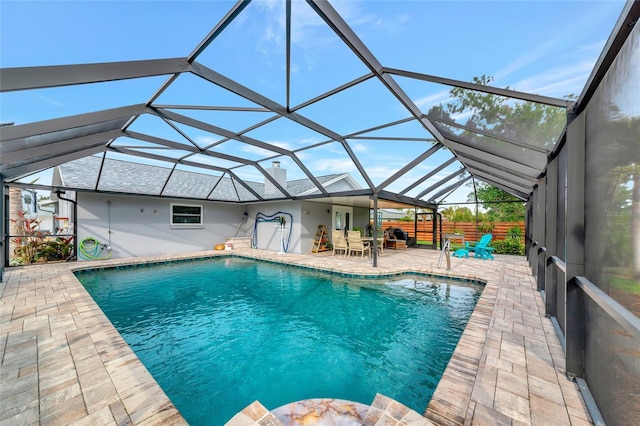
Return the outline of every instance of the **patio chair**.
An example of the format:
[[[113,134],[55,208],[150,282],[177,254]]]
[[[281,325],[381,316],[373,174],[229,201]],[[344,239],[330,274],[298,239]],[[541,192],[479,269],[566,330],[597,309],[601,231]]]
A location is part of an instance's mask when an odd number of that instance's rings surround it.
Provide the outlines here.
[[[492,253],[494,249],[493,247],[489,247],[489,243],[491,242],[492,238],[492,234],[486,234],[481,237],[480,241],[476,242],[470,241],[465,243],[465,250],[471,251],[475,253],[474,257],[484,259],[494,259]]]
[[[347,241],[345,238],[342,230],[332,230],[332,243],[333,247],[332,252],[332,256],[335,256],[337,250],[339,253],[340,251],[344,252],[345,257],[347,255],[348,249]]]
[[[378,232],[377,241],[377,246],[378,252],[381,256],[383,253],[383,251],[385,243],[385,237],[379,233]]]
[[[359,231],[353,231],[349,230],[347,235],[348,243],[348,248],[347,252],[350,257],[352,253],[360,253],[362,258],[364,257],[364,253],[367,252],[368,256],[371,256],[371,246],[363,241],[361,235]]]

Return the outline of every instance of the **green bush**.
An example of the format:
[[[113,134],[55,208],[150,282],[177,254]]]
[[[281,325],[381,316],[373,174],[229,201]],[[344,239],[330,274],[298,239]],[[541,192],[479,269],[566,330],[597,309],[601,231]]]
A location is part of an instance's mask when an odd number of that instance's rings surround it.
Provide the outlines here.
[[[519,241],[515,239],[508,239],[501,241],[493,241],[491,245],[495,248],[494,253],[499,254],[524,255],[524,244]]]
[[[507,239],[510,239],[518,241],[518,242],[522,240],[522,233],[520,227],[516,226],[514,226],[507,231]]]

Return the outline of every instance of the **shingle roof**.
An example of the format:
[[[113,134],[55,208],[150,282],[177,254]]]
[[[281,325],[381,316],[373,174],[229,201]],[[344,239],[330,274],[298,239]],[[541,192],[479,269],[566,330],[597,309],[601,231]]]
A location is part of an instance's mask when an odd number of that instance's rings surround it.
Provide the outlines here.
[[[152,165],[105,158],[103,165],[100,157],[90,156],[58,165],[60,184],[70,188],[137,194],[144,194],[173,197],[204,199],[227,201],[251,201],[257,199],[250,191],[233,178],[217,175],[211,175],[174,169]],[[294,196],[313,190],[316,186],[309,178],[287,181],[286,190]],[[265,195],[265,184],[258,182],[245,182],[249,187],[263,198],[280,198],[285,196],[278,191],[272,195]],[[323,185],[347,174],[329,174],[315,178]],[[99,172],[101,173],[99,186],[95,188]]]

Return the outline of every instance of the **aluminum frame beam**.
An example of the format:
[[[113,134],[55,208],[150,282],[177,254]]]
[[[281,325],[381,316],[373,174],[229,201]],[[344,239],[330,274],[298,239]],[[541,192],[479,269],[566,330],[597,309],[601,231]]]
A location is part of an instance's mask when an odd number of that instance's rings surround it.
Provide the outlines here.
[[[506,187],[511,188],[519,192],[524,193],[532,192],[534,188],[525,186],[509,181],[504,180],[500,177],[487,172],[470,167],[468,169],[470,173],[479,178],[484,178],[491,179],[495,181],[499,181]]]
[[[307,168],[297,156],[294,152],[243,135],[234,133],[225,129],[206,123],[191,118],[174,112],[163,110],[151,110],[155,115],[212,133],[257,147],[286,156],[290,157],[307,176],[318,188],[322,192],[327,195],[326,191],[316,178]]]
[[[434,184],[421,192],[414,198],[419,199],[433,191],[441,186],[445,183],[454,178],[463,174],[467,170],[463,169],[458,170],[455,172],[450,174]]]
[[[497,168],[487,167],[487,165],[470,159],[461,160],[461,161],[465,167],[483,172],[494,176],[498,179],[504,179],[509,182],[525,187],[530,187],[531,190],[539,181],[538,179],[528,178],[523,178],[513,173],[503,171]]]
[[[486,130],[478,129],[449,120],[442,118],[438,118],[425,114],[424,116],[430,119],[431,121],[440,123],[478,134],[518,146],[543,153],[546,155],[549,154],[551,150],[516,140],[492,133]]]
[[[173,58],[167,59],[101,63],[32,67],[8,68],[0,69],[0,92],[6,92],[47,88],[131,79],[170,74],[178,74],[189,71],[190,67],[186,58]]]
[[[106,149],[104,146],[100,145],[71,153],[43,160],[31,162],[22,166],[12,167],[2,170],[1,174],[7,179],[14,179],[45,170],[63,163],[102,152]]]
[[[382,72],[389,74],[402,76],[414,79],[467,89],[500,96],[553,106],[557,107],[566,108],[571,105],[571,101],[564,99],[557,98],[533,94],[507,89],[502,89],[490,86],[483,85],[447,78],[413,72],[392,68],[384,67]]]
[[[4,142],[19,139],[25,139],[31,137],[94,124],[121,119],[127,119],[147,112],[147,107],[143,104],[128,106],[88,113],[20,125],[2,127],[0,131],[0,142]]]
[[[465,156],[468,152],[469,155],[482,161],[501,165],[505,168],[514,170],[531,177],[536,178],[542,174],[542,171],[527,164],[517,162],[512,160],[495,154],[489,153],[478,148],[458,143],[454,141],[449,141],[450,148],[464,161]]]
[[[405,174],[416,166],[439,150],[442,146],[441,144],[437,144],[413,160],[379,185],[376,189],[376,192],[378,192],[395,181],[401,176]]]
[[[474,177],[470,175],[466,177],[465,177],[442,189],[435,194],[431,197],[430,198],[434,203],[438,204],[437,199],[443,195],[453,191]]]
[[[270,175],[266,171],[257,161],[249,160],[244,158],[221,153],[204,150],[199,149],[195,147],[191,147],[161,138],[135,132],[127,131],[126,136],[145,141],[159,144],[171,148],[181,149],[189,151],[195,154],[200,154],[233,162],[239,163],[243,165],[252,166],[256,168],[263,176],[276,186],[276,188],[288,197],[293,199],[293,196],[286,190]],[[176,164],[187,161],[189,157],[183,157],[176,160]],[[135,150],[128,150],[131,152],[140,152]],[[197,162],[192,161],[193,164],[201,164]],[[231,169],[223,169],[228,171]]]
[[[523,202],[529,199],[529,193],[523,193],[515,190],[495,181],[485,177],[478,176],[474,176],[476,179],[503,190],[514,196],[523,200]]]
[[[489,167],[492,170],[499,170],[511,176],[517,177],[522,179],[526,181],[534,183],[538,180],[538,175],[534,176],[525,174],[510,168],[504,166],[494,162],[479,159],[471,155],[465,153],[465,154],[458,155],[458,159],[464,164],[471,162],[478,165],[478,169],[484,170]]]
[[[46,147],[38,146],[6,152],[2,152],[2,165],[0,165],[0,171],[4,169],[6,165],[12,167],[57,157],[73,152],[79,149],[95,147],[101,145],[105,146],[109,141],[122,135],[120,128],[77,138],[69,139],[46,144]]]
[[[514,163],[524,164],[534,168],[541,173],[547,163],[547,155],[537,152],[529,150],[527,157],[528,160],[514,158],[505,153],[498,147],[485,142],[478,142],[471,144],[465,141],[460,138],[449,135],[446,140],[452,142],[462,145],[480,150],[498,157],[503,158],[507,161]],[[453,149],[451,144],[448,145]],[[539,164],[536,168],[535,166]]]
[[[427,174],[417,180],[399,193],[402,196],[435,175],[442,170],[452,164],[456,161],[458,161],[454,155],[453,157],[444,162]]]
[[[258,199],[258,201],[266,201],[263,197],[258,194],[247,184],[228,169],[216,166],[206,165],[185,160],[185,161],[176,160],[176,159],[155,154],[147,153],[125,149],[119,149],[111,146],[108,151],[111,151],[134,156],[142,157],[174,164],[181,164],[189,166],[202,168],[227,173],[240,183],[243,187]]]
[[[384,73],[382,65],[373,54],[357,36],[343,19],[327,1],[313,0],[307,0],[307,2],[316,12],[344,42],[377,77],[380,81],[421,124],[441,143],[445,140],[437,129],[428,119],[421,117],[422,113],[421,111],[390,75]]]

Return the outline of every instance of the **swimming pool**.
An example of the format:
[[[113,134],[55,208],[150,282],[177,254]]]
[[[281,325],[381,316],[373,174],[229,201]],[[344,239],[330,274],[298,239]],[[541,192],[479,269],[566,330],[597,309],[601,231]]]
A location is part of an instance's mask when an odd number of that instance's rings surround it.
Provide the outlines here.
[[[424,411],[483,289],[477,284],[438,280],[432,283],[420,275],[381,279],[357,278],[323,273],[259,261],[229,257],[215,259],[119,269],[108,269],[78,273],[78,277],[124,338],[190,424],[222,424],[256,399],[271,410],[290,402],[309,398],[332,397],[370,404],[378,391],[420,412]]]

